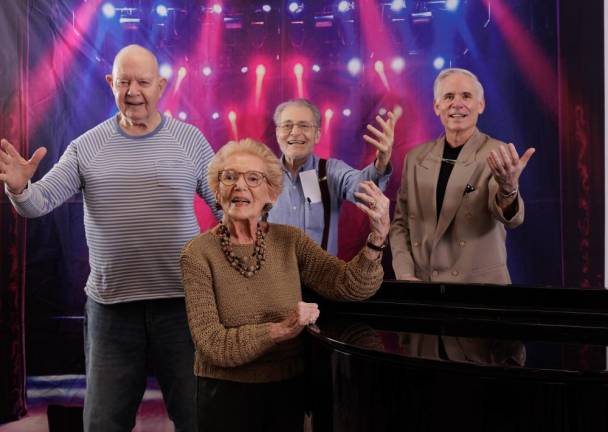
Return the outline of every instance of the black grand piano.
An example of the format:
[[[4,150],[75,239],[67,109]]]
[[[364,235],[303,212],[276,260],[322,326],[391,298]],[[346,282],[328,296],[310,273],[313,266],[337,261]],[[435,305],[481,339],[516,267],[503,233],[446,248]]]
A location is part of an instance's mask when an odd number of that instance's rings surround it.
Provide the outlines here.
[[[387,281],[372,299],[358,303],[331,303],[312,296],[306,300],[320,301],[321,315],[316,329],[309,329],[311,361],[311,392],[309,396],[315,432],[422,431],[608,431],[608,381],[606,352],[608,344],[608,293],[602,290],[579,290],[471,285],[427,284]]]

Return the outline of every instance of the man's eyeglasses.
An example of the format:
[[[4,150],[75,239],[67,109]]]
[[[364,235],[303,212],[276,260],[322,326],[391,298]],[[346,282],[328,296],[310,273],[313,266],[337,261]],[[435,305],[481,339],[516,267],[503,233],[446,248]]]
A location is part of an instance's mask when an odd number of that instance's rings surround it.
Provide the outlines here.
[[[277,129],[284,133],[290,133],[296,126],[302,133],[307,133],[318,127],[312,123],[304,122],[298,122],[296,123],[288,122],[277,125]]]
[[[259,187],[265,178],[267,181],[267,177],[263,173],[256,171],[239,172],[234,170],[223,170],[218,172],[218,180],[226,186],[231,186],[235,185],[238,181],[239,177],[242,175],[247,185],[251,187]]]

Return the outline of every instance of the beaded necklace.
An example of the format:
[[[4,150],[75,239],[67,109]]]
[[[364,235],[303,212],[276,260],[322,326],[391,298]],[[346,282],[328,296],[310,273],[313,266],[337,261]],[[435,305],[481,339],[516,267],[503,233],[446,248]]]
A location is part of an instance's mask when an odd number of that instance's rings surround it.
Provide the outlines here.
[[[245,260],[239,257],[233,252],[230,240],[230,233],[227,227],[222,223],[220,223],[217,233],[218,233],[222,250],[226,258],[232,267],[245,277],[250,278],[257,273],[265,262],[265,236],[259,223],[258,224],[256,230],[256,237],[254,251],[251,256],[255,261],[251,265],[247,264],[249,260]]]

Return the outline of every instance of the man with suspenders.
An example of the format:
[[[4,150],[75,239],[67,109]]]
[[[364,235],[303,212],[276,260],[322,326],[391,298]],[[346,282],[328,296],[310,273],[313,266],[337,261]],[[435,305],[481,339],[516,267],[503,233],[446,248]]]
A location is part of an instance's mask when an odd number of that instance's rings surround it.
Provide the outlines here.
[[[363,139],[377,149],[376,160],[362,170],[357,170],[338,159],[321,159],[312,153],[320,138],[321,116],[318,108],[307,99],[294,99],[281,103],[276,109],[273,117],[276,127],[276,137],[282,152],[281,160],[284,168],[284,186],[281,194],[269,214],[268,220],[274,223],[288,224],[302,228],[310,237],[330,253],[336,256],[338,251],[338,223],[340,207],[343,200],[355,201],[354,193],[362,181],[371,180],[385,191],[392,169],[390,164],[396,116],[389,111],[387,121],[377,115],[378,128],[371,125],[366,126],[370,135],[364,135]]]

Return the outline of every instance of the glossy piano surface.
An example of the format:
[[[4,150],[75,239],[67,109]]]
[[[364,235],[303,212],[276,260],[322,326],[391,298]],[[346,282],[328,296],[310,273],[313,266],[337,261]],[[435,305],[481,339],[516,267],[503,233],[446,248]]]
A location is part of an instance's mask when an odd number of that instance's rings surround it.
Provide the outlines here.
[[[608,431],[608,380],[606,358],[608,346],[608,309],[604,309],[607,293],[566,290],[550,299],[544,299],[546,289],[520,287],[465,286],[386,283],[377,295],[365,303],[321,303],[321,316],[317,331],[310,330],[314,419],[315,431],[437,431],[454,430],[483,431]]]

